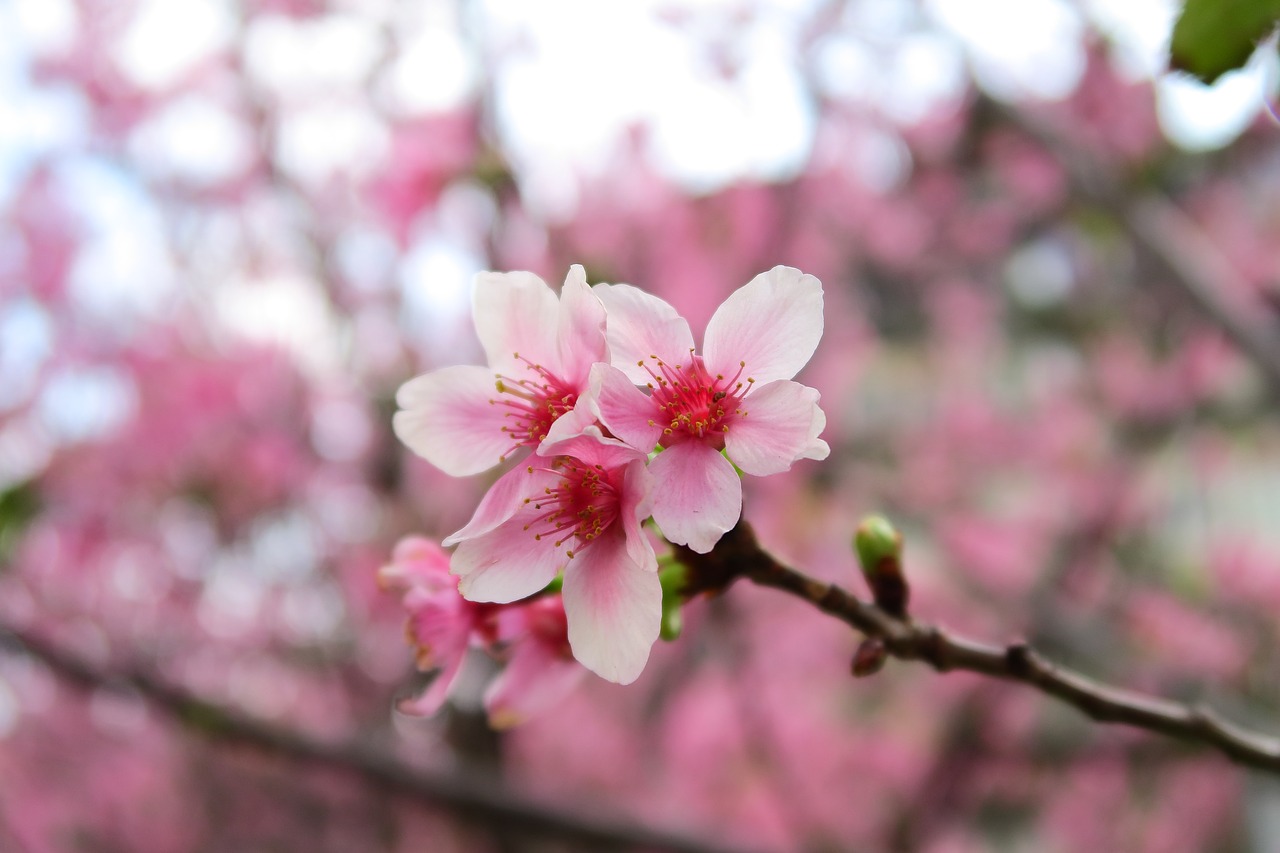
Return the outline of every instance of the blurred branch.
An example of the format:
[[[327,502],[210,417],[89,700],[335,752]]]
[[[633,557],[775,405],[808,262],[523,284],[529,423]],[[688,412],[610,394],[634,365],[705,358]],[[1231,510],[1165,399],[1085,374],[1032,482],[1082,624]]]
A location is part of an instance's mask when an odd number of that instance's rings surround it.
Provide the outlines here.
[[[758,585],[778,589],[802,599],[866,635],[882,639],[889,654],[900,659],[922,661],[940,672],[961,670],[1026,684],[1073,706],[1095,721],[1125,724],[1217,749],[1237,763],[1280,774],[1280,739],[1254,732],[1232,723],[1206,707],[1187,705],[1103,684],[1050,661],[1022,642],[1001,646],[978,642],[951,633],[942,628],[890,615],[877,606],[862,601],[838,585],[825,583],[781,563],[761,548],[747,523],[741,522],[706,555],[680,547],[680,557],[690,567],[690,593],[722,590],[743,577]]]
[[[407,766],[382,751],[365,744],[325,742],[284,727],[270,724],[192,695],[140,671],[108,672],[25,631],[0,624],[0,649],[26,654],[42,662],[60,677],[83,689],[126,689],[138,692],[151,706],[187,728],[211,739],[239,743],[291,760],[322,765],[359,776],[378,788],[434,806],[488,831],[519,832],[529,836],[565,841],[584,850],[660,850],[675,853],[731,853],[729,848],[641,826],[609,821],[544,806],[505,790],[495,782],[466,775],[431,773]]]
[[[1276,333],[1270,311],[1252,309],[1243,302],[1251,288],[1197,224],[1162,193],[1152,190],[1136,190],[1126,186],[1115,172],[1084,151],[1063,141],[1061,133],[1018,110],[985,100],[1008,123],[1034,138],[1063,164],[1074,194],[1102,208],[1117,222],[1147,261],[1197,305],[1263,373],[1274,397],[1280,398],[1280,334]]]

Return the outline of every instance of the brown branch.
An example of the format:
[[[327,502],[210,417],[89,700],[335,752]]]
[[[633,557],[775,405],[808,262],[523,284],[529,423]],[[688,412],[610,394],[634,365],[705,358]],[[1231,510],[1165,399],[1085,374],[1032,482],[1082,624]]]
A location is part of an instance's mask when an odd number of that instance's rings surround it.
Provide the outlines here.
[[[900,659],[922,661],[940,672],[959,670],[1026,684],[1071,705],[1098,722],[1121,723],[1216,749],[1237,763],[1280,774],[1280,738],[1270,737],[1232,723],[1206,707],[1186,705],[1104,684],[1050,661],[1022,642],[999,647],[958,636],[940,627],[894,617],[839,586],[818,580],[779,562],[759,546],[748,524],[741,522],[707,555],[680,548],[680,558],[690,569],[689,593],[721,590],[743,577],[758,585],[782,590],[803,600],[866,635],[883,639],[889,654]]]
[[[154,708],[194,732],[216,740],[243,744],[290,760],[325,766],[362,777],[374,786],[448,811],[451,815],[487,831],[518,832],[534,838],[555,839],[589,850],[659,850],[674,853],[731,853],[730,848],[642,826],[606,820],[538,804],[501,787],[492,780],[465,775],[432,773],[409,767],[381,750],[357,742],[337,743],[318,740],[288,728],[270,724],[200,698],[140,671],[108,672],[25,631],[0,624],[0,649],[26,654],[42,662],[63,679],[83,689],[125,689],[135,691]]]

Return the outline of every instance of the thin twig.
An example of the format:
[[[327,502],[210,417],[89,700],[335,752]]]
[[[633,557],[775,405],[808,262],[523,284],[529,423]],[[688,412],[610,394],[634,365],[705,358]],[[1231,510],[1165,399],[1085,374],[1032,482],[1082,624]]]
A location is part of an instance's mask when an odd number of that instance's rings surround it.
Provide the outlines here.
[[[1073,706],[1099,722],[1120,723],[1215,748],[1237,763],[1280,774],[1280,738],[1270,737],[1232,723],[1206,707],[1188,705],[1104,684],[1050,661],[1023,642],[1003,646],[973,641],[939,627],[894,617],[839,586],[821,581],[779,562],[760,547],[748,525],[741,523],[723,537],[710,554],[700,554],[681,548],[681,558],[691,570],[689,592],[723,589],[741,577],[758,585],[782,590],[805,601],[867,635],[883,639],[889,654],[900,659],[922,661],[940,672],[968,671],[1000,679],[1024,683]]]
[[[413,768],[366,744],[326,742],[280,726],[270,724],[192,695],[141,671],[108,672],[25,631],[0,624],[0,649],[23,653],[41,661],[63,679],[85,689],[126,689],[135,691],[153,707],[188,728],[214,740],[242,743],[291,760],[323,765],[360,776],[381,789],[447,810],[451,815],[485,829],[521,833],[530,837],[557,839],[588,850],[660,850],[675,853],[732,853],[730,848],[647,827],[582,815],[538,804],[502,788],[493,781],[464,775],[432,773]]]

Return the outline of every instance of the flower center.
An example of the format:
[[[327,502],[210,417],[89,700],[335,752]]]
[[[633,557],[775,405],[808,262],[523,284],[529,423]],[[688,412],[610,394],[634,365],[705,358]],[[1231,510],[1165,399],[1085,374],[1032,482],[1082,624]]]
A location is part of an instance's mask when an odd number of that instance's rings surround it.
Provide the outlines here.
[[[687,365],[669,365],[656,356],[650,356],[657,369],[639,361],[653,379],[648,384],[653,402],[667,422],[660,442],[664,447],[694,439],[706,441],[720,450],[724,444],[724,434],[728,432],[732,421],[747,414],[741,405],[756,381],[751,377],[741,378],[746,362],[741,362],[737,371],[730,377],[709,374],[701,357],[694,355]]]
[[[528,376],[518,379],[497,374],[495,386],[499,396],[490,399],[490,404],[503,406],[508,410],[504,414],[505,421],[501,429],[514,442],[501,456],[502,461],[522,446],[536,446],[544,440],[554,422],[576,405],[578,395],[576,390],[543,367],[515,353],[515,357],[524,363]]]
[[[542,497],[526,498],[524,502],[533,506],[540,514],[523,526],[526,531],[533,531],[535,539],[540,541],[545,537],[555,537],[557,549],[570,539],[576,539],[576,549],[580,551],[598,538],[619,517],[620,491],[601,465],[590,465],[572,457],[561,456],[551,461],[550,466],[542,469],[528,468],[529,474],[538,469],[553,474],[559,479],[555,484],[544,488]],[[571,548],[566,554],[572,559],[575,551]]]

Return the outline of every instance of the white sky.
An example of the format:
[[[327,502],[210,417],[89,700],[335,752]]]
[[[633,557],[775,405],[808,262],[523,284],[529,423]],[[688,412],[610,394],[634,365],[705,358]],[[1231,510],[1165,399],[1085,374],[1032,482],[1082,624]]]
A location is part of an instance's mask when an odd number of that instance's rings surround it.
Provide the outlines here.
[[[862,0],[850,3],[840,27],[821,40],[809,58],[796,55],[799,30],[817,0],[774,0],[745,23],[732,17],[738,4],[729,0],[643,0],[621,4],[584,0],[479,0],[463,18],[449,2],[390,3],[369,1],[316,21],[263,16],[251,28],[244,48],[247,72],[257,85],[296,104],[285,113],[279,143],[284,167],[301,180],[319,180],[385,146],[386,128],[361,97],[366,77],[375,76],[375,93],[392,114],[445,108],[470,98],[488,67],[501,131],[518,164],[538,163],[531,198],[552,212],[572,210],[573,197],[557,197],[565,170],[604,169],[618,137],[631,124],[649,126],[656,167],[695,190],[708,190],[740,178],[782,178],[803,165],[816,127],[802,68],[808,64],[822,90],[861,101],[898,120],[911,121],[960,92],[968,69],[996,97],[1062,97],[1073,88],[1084,66],[1080,40],[1086,17],[1115,41],[1122,70],[1135,78],[1157,77],[1158,114],[1171,140],[1190,149],[1227,145],[1264,107],[1276,63],[1260,61],[1208,88],[1178,77],[1160,76],[1176,0],[924,0]],[[84,133],[83,108],[72,92],[36,92],[26,85],[23,58],[66,50],[78,13],[70,0],[0,0],[0,199],[15,170],[36,152],[70,145]],[[114,49],[118,69],[145,87],[162,89],[232,42],[235,25],[229,0],[144,0]],[[235,115],[205,95],[192,95],[178,101],[140,127],[129,143],[159,177],[178,175],[213,184],[246,163],[252,141]],[[386,68],[377,66],[384,26],[402,34],[401,53]],[[737,70],[731,82],[714,73],[705,45],[713,43]],[[479,58],[463,37],[485,45]]]

